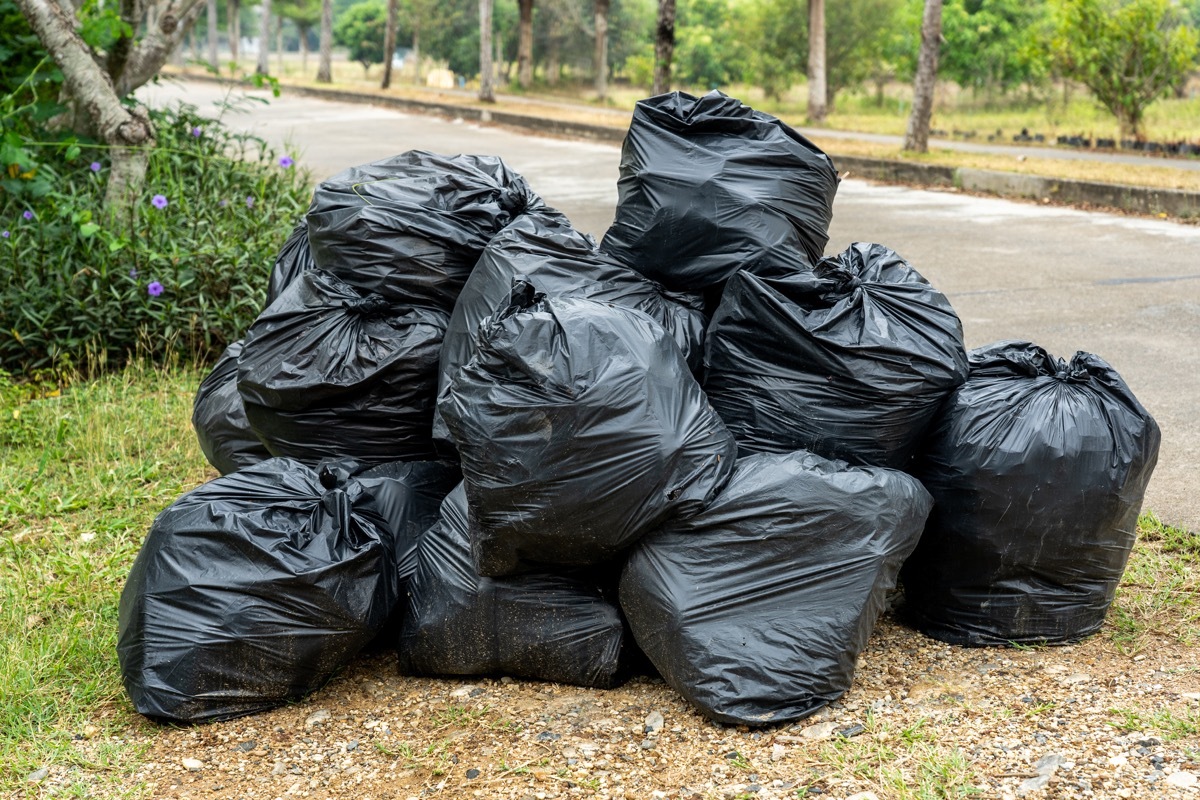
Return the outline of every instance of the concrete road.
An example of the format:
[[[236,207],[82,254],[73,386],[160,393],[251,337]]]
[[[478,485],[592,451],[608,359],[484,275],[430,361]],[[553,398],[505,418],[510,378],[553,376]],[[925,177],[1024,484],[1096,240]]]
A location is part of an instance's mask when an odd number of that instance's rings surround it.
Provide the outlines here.
[[[1163,441],[1159,462],[1145,504],[1167,522],[1200,531],[1200,265],[1200,227],[955,194],[872,185],[852,179],[844,181],[838,193],[828,252],[837,252],[853,241],[876,241],[895,248],[948,296],[962,317],[969,348],[1002,339],[1028,339],[1065,358],[1082,349],[1100,355],[1118,369],[1162,427]],[[613,218],[620,149],[614,146],[542,138],[357,105],[284,97],[226,120],[284,145],[320,179],[348,167],[414,148],[498,155],[524,175],[547,202],[565,212],[579,228],[600,237]],[[225,92],[212,84],[167,84],[144,92],[154,103],[182,99],[205,110]]]

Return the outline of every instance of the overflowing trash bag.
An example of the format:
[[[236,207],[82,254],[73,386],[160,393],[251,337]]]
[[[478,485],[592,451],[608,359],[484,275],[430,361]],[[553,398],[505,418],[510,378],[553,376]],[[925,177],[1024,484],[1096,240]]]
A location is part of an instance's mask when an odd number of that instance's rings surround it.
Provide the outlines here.
[[[783,122],[716,91],[699,98],[677,91],[638,102],[623,146],[615,221],[603,238],[600,249],[671,289],[698,291],[722,282],[740,269],[775,274],[805,269],[823,256],[838,179],[832,160],[815,145]]]
[[[699,370],[703,357],[703,338],[706,321],[701,297],[666,293],[661,286],[597,251],[593,238],[574,229],[563,215],[549,208],[523,215],[491,240],[463,289],[450,320],[441,355],[441,387],[474,353],[476,336],[481,321],[502,308],[508,299],[514,277],[525,277],[546,295],[581,297],[640,310],[660,324],[677,343],[694,372]]]
[[[120,600],[118,653],[125,687],[138,713],[162,721],[190,723],[223,719],[271,709],[319,688],[374,636],[390,615],[398,599],[394,548],[381,518],[369,507],[360,487],[341,483],[330,471],[317,472],[291,459],[272,459],[215,480],[184,495],[156,518],[128,577]]]
[[[192,421],[202,452],[209,463],[224,475],[272,457],[250,427],[237,386],[238,361],[243,347],[242,340],[229,345],[207,376],[202,380],[194,400]]]
[[[442,506],[441,520],[421,538],[416,572],[412,579],[399,643],[400,671],[411,675],[474,675],[501,674],[590,687],[612,687],[622,674],[626,630],[616,603],[608,599],[593,575],[528,574],[506,578],[479,577],[472,563],[466,495],[461,485],[449,495]]]
[[[332,272],[364,293],[379,295],[390,301],[451,312],[458,293],[490,238],[521,214],[544,205],[522,177],[496,157],[467,155],[445,156],[414,150],[380,161],[348,169],[319,184],[307,214],[313,260],[319,268]]]
[[[969,645],[1077,641],[1100,629],[1132,549],[1143,496],[1156,462],[1160,440],[1160,429],[1115,370],[1098,356],[1080,352],[1067,362],[1028,342],[1004,341],[972,351],[970,378],[952,394],[932,429],[917,474],[937,501],[919,546],[903,569],[907,616],[922,632],[947,642]]]
[[[303,273],[315,269],[308,238],[308,228],[306,220],[302,217],[296,224],[277,256],[270,273],[267,296],[267,305],[272,304],[283,292],[292,283]]]
[[[516,280],[508,306],[481,327],[476,355],[453,376],[438,403],[461,459],[470,513],[472,547],[476,568],[481,575],[498,576],[536,569],[539,565],[578,566],[601,563],[621,554],[643,534],[673,515],[699,512],[716,496],[732,472],[736,445],[698,386],[672,337],[642,312],[585,299],[544,296],[528,281]]]
[[[436,458],[431,431],[436,395],[438,357],[448,317],[436,311],[393,304],[380,296],[364,296],[334,275],[316,269],[303,274],[250,326],[239,364],[238,385],[251,427],[272,454],[295,458],[313,465],[326,458],[347,457],[370,465],[402,460],[428,460]]]
[[[711,719],[731,724],[765,725],[803,718],[842,695],[851,685],[857,656],[866,643],[904,560],[916,544],[933,500],[916,479],[893,469],[853,467],[806,452],[761,454],[739,459],[731,481],[710,507],[694,517],[673,520],[644,538],[628,559],[620,582],[620,603],[637,642],[667,682]]]
[[[742,271],[729,281],[706,338],[705,390],[714,406],[738,441],[740,454],[808,450],[855,464],[905,468],[944,398],[965,380],[968,368],[961,323],[947,299],[893,251],[880,245],[856,243],[839,255],[820,261],[811,273],[782,278],[762,278]]]

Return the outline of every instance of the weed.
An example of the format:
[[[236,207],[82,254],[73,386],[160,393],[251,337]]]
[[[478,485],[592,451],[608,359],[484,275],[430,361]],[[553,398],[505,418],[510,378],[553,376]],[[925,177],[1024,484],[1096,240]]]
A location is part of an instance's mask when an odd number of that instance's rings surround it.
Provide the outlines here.
[[[1108,723],[1123,732],[1152,732],[1160,735],[1165,742],[1171,741],[1200,734],[1200,712],[1188,710],[1181,716],[1177,716],[1169,710],[1161,710],[1152,714],[1138,710],[1112,708],[1109,713],[1119,717],[1118,721]]]

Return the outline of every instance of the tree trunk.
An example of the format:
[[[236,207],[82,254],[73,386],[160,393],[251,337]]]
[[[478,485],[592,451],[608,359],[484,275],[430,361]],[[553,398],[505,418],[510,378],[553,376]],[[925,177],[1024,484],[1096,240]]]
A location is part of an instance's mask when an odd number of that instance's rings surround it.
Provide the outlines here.
[[[306,76],[307,72],[307,64],[309,53],[309,46],[308,39],[311,29],[308,25],[303,27],[299,26],[299,43],[302,69],[301,70],[302,76]]]
[[[396,45],[396,41],[398,10],[398,0],[387,0],[387,9],[383,58],[383,74],[380,87],[387,90],[390,86],[393,67],[392,63]]]
[[[277,60],[277,68],[280,76],[282,76],[284,71],[284,58],[283,29],[285,20],[281,17],[276,17],[275,22],[276,50]]]
[[[921,44],[917,70],[914,82],[913,104],[907,127],[903,150],[924,153],[928,151],[928,139],[936,84],[938,57],[941,34],[942,0],[925,0],[921,32]]]
[[[810,123],[820,124],[825,121],[827,113],[826,39],[825,10],[825,0],[809,0],[809,41],[808,64],[808,105],[807,116]]]
[[[608,20],[610,0],[595,0],[594,13],[594,26],[595,30],[594,53],[593,59],[595,72],[594,81],[595,90],[599,99],[604,100],[607,95],[608,59]]]
[[[655,56],[652,94],[657,95],[670,91],[671,75],[671,67],[675,38],[676,0],[659,0],[655,42]]]
[[[227,6],[228,22],[227,20],[229,42],[231,54],[231,59],[235,65],[235,71],[240,55],[240,0],[228,0]]]
[[[316,81],[320,83],[331,83],[332,35],[332,0],[322,0],[321,17],[319,39],[319,63],[316,77]]]
[[[495,103],[493,58],[492,53],[493,23],[492,18],[493,0],[479,0],[480,28],[480,80],[479,99],[484,102]]]
[[[412,50],[414,74],[414,84],[420,85],[421,81],[421,69],[422,69],[420,41],[420,20],[419,16],[414,15],[413,26]]]
[[[519,10],[518,65],[518,83],[521,88],[526,89],[531,85],[533,73],[533,18],[534,0],[518,0]]]
[[[547,47],[546,70],[546,81],[549,86],[557,86],[561,73],[561,45],[560,40],[557,35],[552,37],[548,40]]]
[[[148,158],[155,141],[153,127],[142,108],[124,106],[109,76],[93,57],[91,50],[77,33],[75,17],[52,0],[18,0],[18,4],[30,25],[63,74],[64,86],[74,102],[85,109],[91,126],[100,139],[111,148],[112,169],[106,189],[105,207],[116,217],[132,214],[144,186]],[[158,65],[165,63],[169,48]]]
[[[272,18],[271,13],[271,0],[262,0],[259,30],[259,38],[256,73],[265,76],[269,74],[270,35]]]
[[[218,30],[218,7],[217,0],[207,0],[206,9],[207,37],[207,57],[211,68],[219,71],[218,41],[219,37]]]

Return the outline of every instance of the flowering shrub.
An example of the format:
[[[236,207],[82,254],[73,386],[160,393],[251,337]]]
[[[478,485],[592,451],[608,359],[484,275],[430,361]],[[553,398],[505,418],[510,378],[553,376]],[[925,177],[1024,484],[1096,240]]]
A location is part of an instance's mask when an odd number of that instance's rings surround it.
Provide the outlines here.
[[[311,193],[307,173],[294,167],[293,156],[279,154],[257,137],[239,134],[185,106],[152,114],[158,142],[151,156],[142,198],[120,222],[101,207],[111,167],[105,150],[85,144],[0,146],[0,168],[5,179],[0,188],[0,368],[19,375],[43,369],[119,367],[135,352],[160,361],[176,353],[190,359],[208,358],[239,337],[262,309],[271,263],[298,216],[304,213]]]

